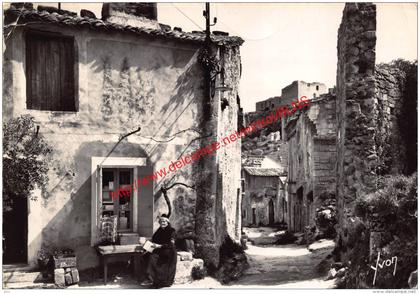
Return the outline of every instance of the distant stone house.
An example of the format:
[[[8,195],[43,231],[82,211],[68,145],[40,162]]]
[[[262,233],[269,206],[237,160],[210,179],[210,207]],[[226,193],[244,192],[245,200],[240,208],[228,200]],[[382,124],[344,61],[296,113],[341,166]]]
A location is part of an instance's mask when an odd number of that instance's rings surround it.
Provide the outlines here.
[[[282,89],[281,96],[272,97],[264,100],[256,102],[256,111],[265,111],[272,110],[280,106],[289,105],[300,97],[305,96],[309,99],[312,99],[320,96],[320,95],[328,93],[328,90],[325,84],[317,82],[308,83],[304,81],[300,81],[296,80],[287,86]]]
[[[335,104],[335,95],[331,94],[325,94],[315,99],[311,100],[311,105],[309,109],[297,112],[286,121],[286,139],[288,143],[289,154],[288,163],[288,194],[289,198],[288,205],[288,229],[293,232],[303,232],[306,226],[314,227],[315,223],[315,215],[316,209],[322,205],[323,201],[335,194],[336,184],[335,172],[336,154],[336,127]]]
[[[269,226],[278,223],[284,223],[287,219],[287,210],[286,187],[284,183],[286,176],[283,169],[278,167],[262,167],[261,163],[264,157],[249,157],[246,160],[245,165],[242,170],[242,221],[242,226]]]
[[[181,236],[192,236],[196,241],[197,253],[208,263],[217,264],[219,248],[226,235],[237,241],[240,237],[241,153],[239,140],[224,147],[198,164],[191,164],[138,188],[129,198],[112,200],[110,193],[119,187],[133,184],[137,179],[167,167],[183,155],[190,153],[237,130],[239,109],[238,90],[240,71],[239,47],[243,42],[242,38],[219,34],[211,34],[211,47],[215,58],[224,70],[224,75],[216,74],[212,84],[214,95],[210,103],[210,112],[204,109],[208,99],[204,90],[204,72],[199,56],[204,45],[205,34],[201,32],[190,33],[158,23],[155,6],[145,12],[134,3],[104,4],[101,20],[86,11],[80,16],[66,11],[35,10],[25,3],[26,8],[14,6],[5,11],[6,37],[3,70],[3,122],[24,114],[33,115],[39,128],[39,132],[54,149],[48,174],[49,184],[45,190],[33,192],[42,196],[38,202],[28,201],[28,209],[23,211],[20,217],[27,220],[27,227],[13,227],[17,233],[26,234],[26,241],[21,244],[13,244],[25,250],[19,261],[35,265],[39,248],[65,247],[74,249],[77,256],[79,269],[95,266],[99,262],[93,246],[98,242],[99,218],[105,215],[116,215],[118,219],[118,233],[151,236],[158,226],[158,216],[169,211],[160,191],[163,184],[184,183],[167,191],[172,208],[171,222]],[[221,82],[230,87],[230,91],[222,92],[215,89]],[[227,101],[227,107],[221,108],[221,99]],[[207,206],[202,210],[204,200]]]

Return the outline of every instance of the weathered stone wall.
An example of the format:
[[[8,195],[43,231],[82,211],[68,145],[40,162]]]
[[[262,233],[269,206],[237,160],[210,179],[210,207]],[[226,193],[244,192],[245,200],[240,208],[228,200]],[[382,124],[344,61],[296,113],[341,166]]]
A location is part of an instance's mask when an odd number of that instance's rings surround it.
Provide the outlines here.
[[[36,262],[36,253],[40,246],[73,248],[80,258],[78,266],[82,269],[98,264],[98,257],[90,244],[91,232],[91,212],[92,182],[91,157],[143,157],[155,171],[165,167],[180,157],[201,147],[203,134],[193,130],[200,130],[203,116],[204,95],[203,86],[203,71],[197,60],[199,45],[157,39],[153,40],[119,33],[105,33],[60,28],[60,34],[74,36],[77,50],[76,58],[77,88],[76,95],[78,112],[73,113],[30,110],[26,108],[25,45],[23,31],[16,27],[8,43],[5,54],[7,74],[3,112],[4,121],[25,113],[34,116],[40,128],[40,132],[54,148],[49,174],[49,185],[43,193],[42,201],[30,203],[28,254],[30,264]],[[223,180],[220,197],[225,216],[214,215],[212,224],[222,236],[227,230],[231,236],[238,236],[235,212],[237,190],[240,186],[240,145],[233,145],[219,151],[217,156],[221,162],[220,175]],[[184,235],[194,235],[196,223],[196,191],[182,186],[167,191],[172,207],[171,224]],[[158,192],[162,184],[179,182],[192,186],[201,183],[200,173],[207,168],[193,163],[154,182],[154,208],[151,214],[155,230],[159,214],[167,213],[167,205]],[[235,129],[237,117],[237,85],[239,81],[239,48],[232,50],[225,63],[235,69],[229,71],[234,89],[227,97],[231,106],[224,119],[219,122],[229,124],[224,131],[231,132]],[[121,136],[139,127],[141,131],[125,139],[116,146]],[[53,31],[58,29],[47,25],[35,25],[40,30]],[[231,164],[231,158],[236,158],[237,166]],[[217,191],[212,189],[211,194],[216,195]]]
[[[321,194],[334,193],[336,188],[335,183],[335,174],[336,150],[335,141],[336,131],[335,96],[329,94],[325,94],[318,98],[311,101],[310,109],[296,113],[287,120],[286,127],[287,140],[289,148],[288,193],[289,197],[288,206],[288,228],[292,231],[302,231],[305,226],[315,226],[315,214],[316,208],[320,207],[322,203]]]
[[[337,146],[338,150],[337,169],[338,238],[338,246],[342,261],[348,261],[350,249],[355,247],[349,241],[349,232],[355,232],[354,209],[355,200],[376,191],[378,187],[380,176],[392,174],[410,174],[417,170],[416,157],[417,108],[417,63],[412,63],[402,60],[396,60],[388,64],[375,65],[376,25],[376,8],[374,4],[364,3],[354,3],[345,5],[342,22],[338,32],[337,101],[337,113],[338,131]],[[381,247],[384,239],[381,229],[371,227],[370,244],[371,249]],[[371,251],[372,257],[377,252]]]
[[[237,140],[224,147],[224,149],[219,155],[218,168],[219,166],[219,178],[223,178],[221,199],[223,199],[222,211],[226,216],[226,227],[219,232],[225,232],[234,240],[239,242],[241,234],[240,228],[241,186],[241,140]],[[225,69],[224,84],[232,88],[232,91],[220,92],[220,99],[226,99],[228,104],[226,108],[222,110],[222,103],[216,103],[221,107],[220,112],[218,126],[218,137],[221,141],[225,137],[236,132],[239,128],[240,122],[238,121],[239,115],[238,95],[239,91],[239,82],[241,74],[241,63],[239,47],[226,47],[221,49],[221,58]]]
[[[375,140],[375,133],[378,115],[378,107],[375,101],[375,74],[376,14],[376,5],[368,3],[347,3],[344,9],[342,21],[338,33],[337,98],[337,119],[338,125],[337,148],[338,155],[337,164],[337,203],[339,223],[339,235],[338,244],[344,249],[341,255],[345,258],[349,224],[353,211],[354,201],[357,196],[374,191],[376,179],[378,152]]]
[[[281,105],[290,105],[298,99],[303,96],[307,96],[307,99],[312,99],[318,97],[323,94],[327,94],[328,90],[325,84],[320,83],[316,82],[309,83],[302,81],[294,81],[294,82],[282,89],[281,101]]]
[[[272,110],[275,108],[283,105],[282,103],[281,96],[275,96],[277,97],[272,97],[265,100],[256,102],[256,111],[261,111]]]
[[[376,98],[378,105],[378,116],[376,142],[378,146],[378,157],[379,159],[378,174],[400,174],[404,172],[407,160],[407,146],[401,133],[401,126],[398,119],[407,120],[411,120],[406,115],[404,107],[404,100],[409,98],[404,96],[407,85],[407,77],[408,73],[394,64],[381,64],[376,66],[375,70],[376,88]]]
[[[279,223],[286,221],[285,216],[285,212],[283,207],[285,200],[285,188],[279,177],[259,176],[254,176],[249,174],[245,171],[243,171],[243,176],[245,184],[245,189],[242,206],[242,222],[243,226],[260,225],[271,225],[275,223]],[[273,218],[274,222],[270,224],[269,213],[269,204],[271,200],[273,207]],[[255,209],[255,221],[253,218],[253,209]]]

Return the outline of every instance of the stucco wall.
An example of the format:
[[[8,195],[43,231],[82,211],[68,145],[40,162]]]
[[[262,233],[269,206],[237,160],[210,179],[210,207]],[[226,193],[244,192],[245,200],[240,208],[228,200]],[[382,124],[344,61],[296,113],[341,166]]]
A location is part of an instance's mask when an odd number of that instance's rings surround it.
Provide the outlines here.
[[[223,148],[220,153],[218,164],[219,179],[222,178],[222,212],[225,217],[226,225],[226,231],[232,239],[239,241],[241,234],[241,218],[240,214],[241,202],[241,140],[236,140]],[[233,47],[231,48],[224,48],[220,50],[221,58],[223,60],[225,70],[224,83],[233,89],[231,91],[219,92],[221,99],[226,99],[229,105],[224,110],[220,109],[218,120],[218,138],[221,139],[234,133],[239,129],[239,104],[238,106],[239,81],[241,74],[241,63],[239,51],[239,47]],[[225,230],[219,228],[219,233]],[[223,229],[224,224],[219,224]],[[219,237],[224,239],[222,235]]]
[[[29,262],[35,262],[36,252],[41,245],[58,247],[63,246],[74,248],[80,257],[78,267],[82,269],[97,264],[97,257],[90,245],[91,207],[91,156],[142,157],[156,170],[166,167],[182,155],[200,148],[200,140],[193,140],[203,135],[198,131],[190,130],[177,134],[172,141],[172,135],[187,129],[199,129],[203,108],[203,72],[197,61],[199,46],[186,43],[145,39],[117,33],[101,33],[60,28],[60,33],[74,36],[77,50],[75,66],[77,77],[77,101],[79,112],[72,113],[26,110],[25,56],[24,35],[18,27],[14,32],[5,53],[7,82],[4,91],[3,110],[4,120],[24,114],[32,114],[40,127],[40,132],[53,147],[53,151],[49,174],[49,184],[43,195],[41,206],[32,202],[29,218]],[[240,187],[240,147],[239,142],[220,152],[219,159],[221,166],[219,171],[224,178],[223,196],[226,201],[223,205],[226,215],[221,233],[225,230],[233,236],[238,236],[236,218],[234,212],[236,208],[236,190]],[[178,231],[195,233],[195,204],[196,194],[194,190],[179,186],[167,192],[173,207],[171,219],[172,224]],[[192,176],[204,168],[196,165],[189,165],[154,183],[154,228],[157,229],[157,217],[168,210],[162,196],[158,198],[157,192],[164,181],[181,182],[191,186],[197,183],[199,177]],[[239,68],[239,47],[228,58],[226,64],[233,63],[231,77],[234,90],[226,96],[232,104],[231,109],[219,123],[227,123],[222,135],[236,129],[237,107],[236,100],[239,77],[235,75]],[[139,127],[141,131],[125,139],[114,149],[115,145],[121,136]],[[38,26],[42,30],[54,30],[54,27]],[[232,165],[236,158],[239,165]]]

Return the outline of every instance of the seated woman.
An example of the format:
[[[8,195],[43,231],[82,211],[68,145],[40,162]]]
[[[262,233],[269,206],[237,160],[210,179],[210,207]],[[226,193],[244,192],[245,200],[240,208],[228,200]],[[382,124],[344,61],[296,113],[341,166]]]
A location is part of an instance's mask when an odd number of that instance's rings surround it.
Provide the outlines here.
[[[177,259],[177,254],[175,246],[175,230],[171,226],[169,220],[164,213],[159,220],[160,227],[154,234],[152,238],[152,242],[155,243],[155,248],[148,258],[146,274],[148,275],[148,281],[143,282],[142,285],[151,285],[156,288],[167,287],[171,286],[173,284],[175,275]]]

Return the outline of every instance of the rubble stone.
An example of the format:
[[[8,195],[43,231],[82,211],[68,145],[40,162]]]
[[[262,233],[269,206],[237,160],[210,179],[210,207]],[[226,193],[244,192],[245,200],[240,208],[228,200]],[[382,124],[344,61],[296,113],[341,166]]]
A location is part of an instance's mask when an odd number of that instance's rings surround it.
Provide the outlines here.
[[[55,285],[59,286],[60,287],[64,287],[66,283],[65,282],[65,270],[63,268],[59,268],[54,270],[54,281]]]

